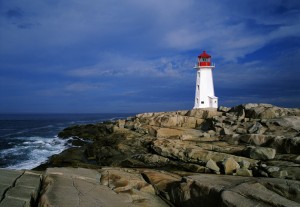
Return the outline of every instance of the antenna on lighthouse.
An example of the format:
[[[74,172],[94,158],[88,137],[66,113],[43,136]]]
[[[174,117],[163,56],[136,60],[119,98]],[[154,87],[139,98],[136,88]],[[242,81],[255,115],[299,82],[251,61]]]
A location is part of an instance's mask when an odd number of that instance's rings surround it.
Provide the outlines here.
[[[216,97],[214,91],[213,76],[212,71],[215,67],[215,66],[211,61],[211,56],[204,51],[198,57],[198,62],[194,67],[197,71],[196,85],[195,100],[194,109],[199,108],[218,108],[218,97]]]

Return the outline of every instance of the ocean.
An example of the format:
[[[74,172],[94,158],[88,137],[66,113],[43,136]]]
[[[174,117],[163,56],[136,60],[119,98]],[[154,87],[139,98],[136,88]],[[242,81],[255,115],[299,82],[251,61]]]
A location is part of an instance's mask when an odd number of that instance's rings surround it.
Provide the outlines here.
[[[70,126],[82,124],[96,123],[108,120],[113,120],[125,118],[134,114],[0,114],[0,168],[19,169],[31,169],[46,161],[48,157],[57,154],[70,147],[72,147],[68,140],[65,140],[58,138],[57,134],[65,128]]]

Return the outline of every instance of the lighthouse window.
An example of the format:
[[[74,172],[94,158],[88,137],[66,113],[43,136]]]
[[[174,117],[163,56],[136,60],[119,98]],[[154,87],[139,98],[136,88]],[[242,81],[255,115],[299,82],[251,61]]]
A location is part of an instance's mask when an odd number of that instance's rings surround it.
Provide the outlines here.
[[[201,101],[201,104],[204,104],[204,101]]]
[[[197,90],[199,90],[199,85],[197,85]]]

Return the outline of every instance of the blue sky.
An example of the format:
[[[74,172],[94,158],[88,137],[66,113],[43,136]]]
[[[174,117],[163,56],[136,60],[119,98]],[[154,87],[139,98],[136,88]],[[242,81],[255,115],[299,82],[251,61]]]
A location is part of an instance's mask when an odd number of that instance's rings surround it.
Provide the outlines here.
[[[196,75],[193,67],[199,54],[204,50],[211,55],[216,65],[214,72],[215,93],[219,98],[220,105],[229,106],[252,102],[267,103],[287,107],[300,107],[300,0],[221,0],[164,0],[126,0],[122,1],[110,0],[8,0],[0,0],[0,113],[19,113],[64,112],[71,113],[167,111],[171,110],[192,109],[194,101]]]

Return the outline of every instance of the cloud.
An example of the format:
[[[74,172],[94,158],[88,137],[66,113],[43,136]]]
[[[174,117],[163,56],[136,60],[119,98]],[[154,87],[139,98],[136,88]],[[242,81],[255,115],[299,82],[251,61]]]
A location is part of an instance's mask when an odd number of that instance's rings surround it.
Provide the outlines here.
[[[273,84],[274,87],[279,86],[283,89],[287,87],[291,83],[285,83],[292,80],[296,81],[295,83],[299,82],[300,78],[294,74],[298,74],[298,68],[296,65],[300,64],[300,49],[293,49],[293,50],[281,52],[280,50],[276,52],[276,58],[271,59],[267,58],[263,59],[256,59],[252,61],[240,62],[233,62],[222,65],[217,66],[215,70],[215,77],[216,83],[223,86],[223,87],[232,88],[246,87],[250,85],[257,86],[261,87],[261,85]]]
[[[206,10],[202,9],[198,12],[192,12],[191,16],[194,17],[194,21],[187,19],[179,28],[175,27],[165,34],[165,39],[166,45],[181,50],[192,49],[196,49],[201,45],[214,51],[220,56],[226,60],[233,61],[252,53],[273,41],[278,39],[299,36],[300,20],[300,12],[299,3],[293,2],[299,7],[292,7],[292,4],[286,5],[280,1],[271,1],[260,3],[256,2],[254,5],[252,1],[234,2],[236,3],[226,1],[218,2],[212,1],[210,2],[201,3]],[[286,10],[275,12],[283,7],[287,7]],[[289,9],[293,9],[292,13]]]
[[[241,1],[167,0],[128,0],[124,1],[98,0],[81,0],[47,1],[33,0],[29,3],[25,1],[12,0],[0,2],[0,72],[2,83],[3,100],[10,98],[9,94],[25,94],[29,97],[59,99],[61,103],[78,100],[78,94],[88,102],[108,102],[105,106],[113,111],[122,101],[124,107],[137,106],[133,102],[152,102],[143,106],[151,108],[151,103],[157,103],[156,108],[171,108],[170,103],[190,107],[188,103],[194,97],[195,72],[193,67],[198,54],[203,50],[208,50],[217,66],[214,72],[215,85],[217,93],[225,102],[235,96],[237,101],[247,96],[249,101],[266,97],[285,100],[286,93],[295,98],[293,89],[298,88],[300,82],[298,69],[300,53],[300,2],[296,0],[283,1],[279,0],[252,1],[248,0]],[[28,100],[20,98],[17,102],[22,103]],[[6,106],[11,107],[8,102],[2,101]],[[284,91],[284,95],[277,92]],[[111,106],[109,102],[116,104]]]
[[[299,3],[292,1],[285,3],[277,1],[256,2],[254,5],[252,1],[234,2],[230,1],[198,1],[194,0],[184,1],[179,0],[166,2],[148,0],[142,1],[132,0],[115,3],[107,0],[73,1],[66,0],[62,2],[49,3],[40,1],[30,4],[12,1],[4,5],[12,17],[16,16],[28,19],[18,24],[18,28],[27,29],[36,28],[35,32],[22,34],[22,38],[10,35],[16,31],[6,25],[2,32],[4,37],[3,42],[4,47],[16,48],[29,49],[34,42],[36,49],[47,51],[50,49],[54,51],[62,48],[79,49],[94,55],[100,52],[112,50],[121,52],[132,51],[132,53],[145,55],[149,52],[193,50],[201,48],[208,48],[216,52],[218,56],[231,61],[251,53],[267,44],[275,39],[293,36],[299,36],[300,21]],[[226,50],[226,56],[223,55]]]
[[[105,87],[101,84],[84,83],[73,83],[71,84],[70,84],[66,86],[65,86],[64,90],[66,91],[75,92],[81,92],[95,90],[99,91],[101,89]]]
[[[66,73],[70,76],[81,77],[96,77],[94,76],[103,77],[130,76],[139,77],[154,77],[161,78],[165,77],[170,78],[180,78],[186,74],[186,71],[190,70],[192,63],[189,58],[182,56],[160,57],[156,59],[146,60],[148,59],[140,59],[117,54],[110,53],[106,53],[102,55],[100,61],[96,65],[72,69]]]
[[[13,8],[6,11],[5,14],[7,18],[12,19],[14,18],[19,19],[23,17],[23,15],[24,17],[23,12],[20,8],[16,7],[17,8]]]

